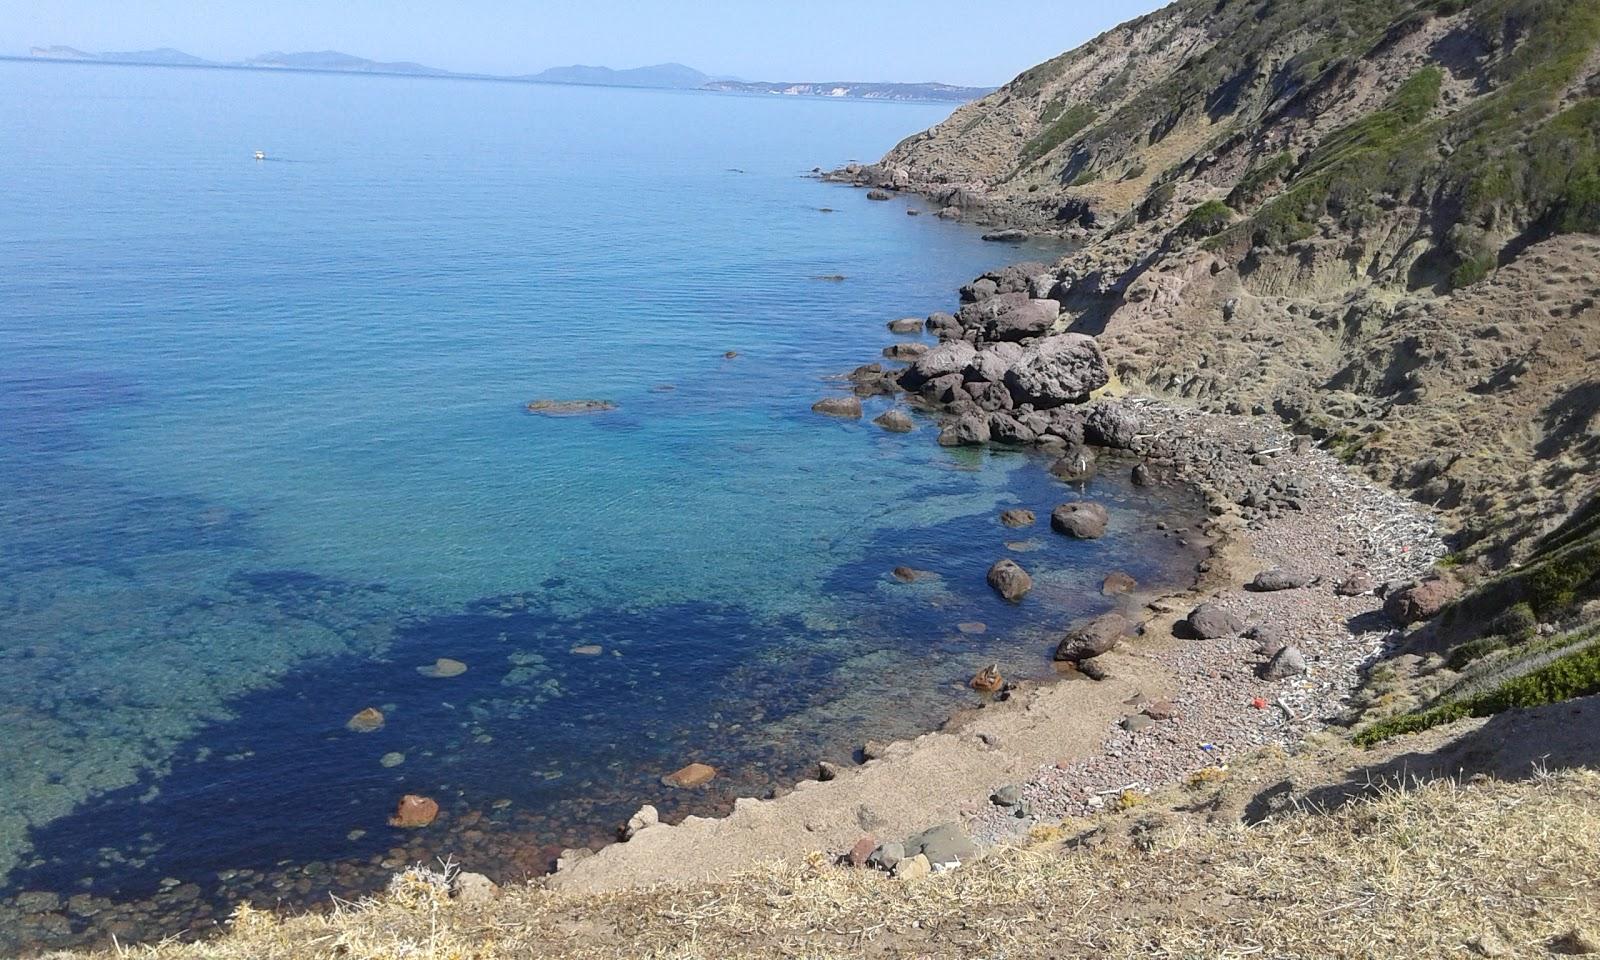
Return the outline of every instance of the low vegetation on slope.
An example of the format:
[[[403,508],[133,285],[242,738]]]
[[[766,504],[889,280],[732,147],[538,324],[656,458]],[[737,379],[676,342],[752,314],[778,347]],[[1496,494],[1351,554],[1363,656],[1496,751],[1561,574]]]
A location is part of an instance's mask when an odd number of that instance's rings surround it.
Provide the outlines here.
[[[164,960],[261,960],[320,957],[405,958],[617,957],[652,958],[1005,956],[1009,958],[1360,957],[1542,956],[1592,945],[1600,917],[1600,774],[1577,770],[1520,781],[1398,785],[1330,812],[1287,813],[1249,827],[1237,817],[1238,792],[1204,777],[1176,795],[1100,819],[1036,832],[1033,843],[942,875],[907,881],[815,860],[807,869],[758,871],[717,885],[575,898],[528,887],[508,890],[499,899],[470,903],[450,899],[448,872],[413,869],[396,878],[389,895],[323,915],[286,919],[244,909],[222,939],[118,951],[115,956]]]

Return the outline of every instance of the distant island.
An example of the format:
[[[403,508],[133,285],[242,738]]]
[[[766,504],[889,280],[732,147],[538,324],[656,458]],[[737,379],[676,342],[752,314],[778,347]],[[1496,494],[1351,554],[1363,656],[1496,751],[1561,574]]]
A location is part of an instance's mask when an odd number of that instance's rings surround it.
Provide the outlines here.
[[[826,82],[755,82],[709,75],[683,64],[670,63],[627,69],[580,65],[554,67],[535,74],[510,76],[453,72],[412,62],[382,62],[336,51],[284,53],[270,52],[237,62],[210,61],[172,48],[141,51],[92,53],[61,45],[31,48],[27,58],[3,58],[114,64],[148,65],[232,69],[305,71],[489,80],[530,83],[667,89],[731,93],[899,101],[968,102],[990,94],[996,88],[959,86],[940,83]]]

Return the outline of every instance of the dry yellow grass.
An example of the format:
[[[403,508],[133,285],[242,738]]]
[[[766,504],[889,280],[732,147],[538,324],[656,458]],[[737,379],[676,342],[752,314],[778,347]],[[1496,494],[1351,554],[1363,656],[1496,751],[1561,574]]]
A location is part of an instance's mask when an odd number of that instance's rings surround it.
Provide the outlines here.
[[[1547,956],[1554,937],[1600,928],[1600,773],[1581,769],[1517,781],[1394,787],[1330,813],[1298,813],[1248,828],[1231,815],[1208,816],[1186,790],[1182,806],[1153,801],[1077,834],[1087,842],[1048,842],[997,854],[959,871],[910,882],[827,865],[819,855],[804,869],[758,871],[719,885],[580,898],[520,887],[482,906],[453,902],[442,872],[415,869],[398,876],[388,896],[321,915],[284,919],[243,910],[223,938],[97,953],[151,960],[229,960],[320,957],[385,958],[641,957],[646,958],[832,957],[1179,958],[1333,957],[1412,958],[1477,956],[1475,940],[1508,956]]]

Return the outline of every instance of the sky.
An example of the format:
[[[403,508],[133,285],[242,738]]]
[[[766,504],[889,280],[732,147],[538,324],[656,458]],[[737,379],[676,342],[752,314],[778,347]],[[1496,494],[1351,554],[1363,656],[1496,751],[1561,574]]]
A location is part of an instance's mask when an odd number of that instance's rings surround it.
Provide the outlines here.
[[[210,60],[238,60],[269,51],[336,50],[377,60],[418,62],[447,70],[513,75],[574,63],[627,67],[678,61],[712,74],[771,81],[938,81],[967,85],[999,85],[1032,65],[1071,48],[1110,27],[1163,5],[1159,0],[889,0],[830,5],[764,0],[261,0],[0,0],[0,55],[26,55],[30,46],[66,45],[94,53],[172,47]]]

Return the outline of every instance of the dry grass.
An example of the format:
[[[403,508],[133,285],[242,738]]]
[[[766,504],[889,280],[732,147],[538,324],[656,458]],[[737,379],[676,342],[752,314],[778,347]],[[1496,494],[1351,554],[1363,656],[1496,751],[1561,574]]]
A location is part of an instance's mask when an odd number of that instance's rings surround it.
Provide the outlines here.
[[[1583,770],[1512,782],[1432,783],[1389,790],[1331,813],[1297,813],[1248,829],[1232,816],[1207,817],[1191,790],[1173,793],[1186,807],[1154,798],[1134,811],[1105,818],[1074,843],[1050,838],[948,874],[909,883],[827,865],[820,855],[802,869],[758,871],[717,886],[577,898],[525,887],[483,906],[452,902],[444,873],[415,868],[397,877],[389,896],[320,915],[282,920],[253,910],[239,913],[228,936],[197,944],[171,943],[97,955],[166,960],[227,960],[324,957],[383,958],[641,957],[650,958],[992,957],[1031,958],[1455,957],[1475,955],[1468,943],[1482,936],[1507,945],[1515,956],[1547,956],[1552,937],[1600,926],[1600,773]]]

